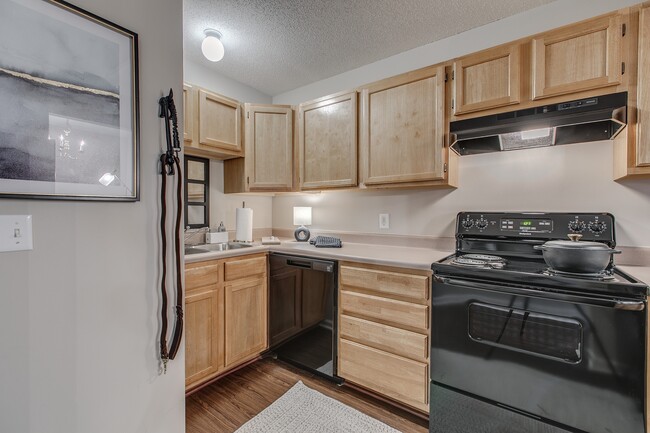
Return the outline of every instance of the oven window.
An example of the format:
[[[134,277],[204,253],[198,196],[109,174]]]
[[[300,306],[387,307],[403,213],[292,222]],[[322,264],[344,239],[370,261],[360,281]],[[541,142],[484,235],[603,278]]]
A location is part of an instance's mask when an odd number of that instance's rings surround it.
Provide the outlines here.
[[[469,308],[469,337],[478,342],[529,353],[572,363],[580,363],[582,352],[582,327],[581,323],[573,319],[558,317],[527,311],[479,303],[470,303]]]

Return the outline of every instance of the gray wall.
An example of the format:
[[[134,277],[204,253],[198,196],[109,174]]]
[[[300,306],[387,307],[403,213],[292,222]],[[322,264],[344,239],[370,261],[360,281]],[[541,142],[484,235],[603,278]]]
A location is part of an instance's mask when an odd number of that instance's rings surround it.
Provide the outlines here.
[[[313,205],[313,228],[327,230],[436,236],[452,236],[455,213],[465,210],[559,211],[612,212],[617,219],[617,235],[620,245],[637,246],[650,246],[650,227],[647,223],[650,212],[650,180],[627,181],[618,183],[613,181],[613,143],[608,141],[549,148],[460,157],[460,187],[455,190],[417,190],[329,192],[275,197],[273,201],[273,228],[292,228],[291,210],[292,206]],[[439,41],[274,97],[274,103],[297,103],[466,54],[565,24],[574,22],[637,3],[637,0],[559,0],[547,5]],[[378,230],[378,213],[390,213],[392,227],[388,230]]]
[[[76,0],[75,4],[138,33],[140,38],[141,156],[141,201],[136,204],[18,200],[0,199],[0,214],[32,214],[34,222],[34,251],[0,254],[0,345],[2,352],[0,377],[0,431],[10,433],[111,433],[184,432],[184,356],[182,351],[164,376],[158,373],[159,244],[157,231],[158,193],[157,158],[164,142],[156,103],[162,92],[172,86],[176,95],[182,95],[182,2],[175,0]]]

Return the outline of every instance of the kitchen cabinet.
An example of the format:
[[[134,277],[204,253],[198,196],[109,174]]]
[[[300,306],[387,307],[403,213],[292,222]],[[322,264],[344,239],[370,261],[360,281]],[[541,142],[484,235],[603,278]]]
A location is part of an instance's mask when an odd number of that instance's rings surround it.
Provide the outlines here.
[[[395,268],[348,262],[344,262],[340,264],[339,281],[339,304],[338,375],[350,382],[400,403],[428,413],[428,388],[430,321],[430,271]]]
[[[186,365],[186,390],[194,389],[208,381],[258,356],[267,348],[267,272],[266,253],[186,264],[185,275],[185,343]]]
[[[357,185],[357,91],[339,93],[301,104],[299,108],[298,123],[299,171],[299,184],[301,190],[346,187],[352,187]]]
[[[225,285],[225,363],[226,367],[232,366],[251,355],[255,355],[266,349],[267,341],[267,290],[265,274],[262,278],[246,278]]]
[[[215,261],[187,265],[185,274],[186,290],[184,318],[185,322],[186,386],[190,386],[219,371],[223,366],[223,321],[224,315],[223,306],[223,288],[219,285],[220,275],[220,265]]]
[[[193,86],[184,83],[183,88],[183,110],[184,108],[183,117],[183,136],[184,144],[191,146],[194,141],[194,110],[195,112],[194,91]]]
[[[502,46],[466,56],[453,62],[452,80],[453,84],[453,96],[452,107],[454,115],[462,114],[520,103],[521,91],[521,47],[519,43]]]
[[[646,7],[633,12],[629,31],[631,39],[638,43],[633,46],[630,50],[638,54],[636,76],[636,85],[630,85],[628,99],[628,126],[614,139],[614,179],[619,180],[631,177],[650,177],[650,83],[648,79],[650,75],[650,8]]]
[[[533,87],[532,96],[535,100],[557,95],[567,94],[613,86],[621,84],[622,70],[622,47],[623,29],[621,16],[617,13],[547,32],[532,39],[532,57]]]
[[[183,132],[184,150],[186,154],[196,156],[215,159],[225,159],[243,156],[241,141],[241,108],[239,102],[190,84],[185,83],[183,89]]]
[[[362,88],[361,96],[360,168],[362,181],[365,187],[420,186],[440,185],[449,186],[454,183],[448,175],[450,153],[445,145],[445,77],[444,66],[432,66],[373,83]]]
[[[267,105],[245,104],[245,136],[244,140],[245,158],[238,158],[224,162],[224,193],[292,191],[293,186],[293,134],[293,110],[291,106],[283,105]]]

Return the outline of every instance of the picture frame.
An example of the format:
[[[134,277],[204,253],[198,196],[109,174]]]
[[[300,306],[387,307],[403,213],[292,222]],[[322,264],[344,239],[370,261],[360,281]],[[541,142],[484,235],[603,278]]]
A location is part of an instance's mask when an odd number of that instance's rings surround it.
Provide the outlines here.
[[[0,73],[0,102],[4,108],[0,119],[0,198],[126,201],[139,201],[139,102],[138,37],[136,33],[61,0],[4,0],[0,6]]]

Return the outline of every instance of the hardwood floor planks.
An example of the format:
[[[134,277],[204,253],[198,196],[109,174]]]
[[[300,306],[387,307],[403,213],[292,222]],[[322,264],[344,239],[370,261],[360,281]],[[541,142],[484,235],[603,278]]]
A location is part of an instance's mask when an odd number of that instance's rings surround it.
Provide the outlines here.
[[[324,379],[279,361],[268,359],[264,359],[248,366],[226,377],[186,398],[186,433],[231,433],[275,401],[300,380],[309,387],[346,404],[405,433],[428,433],[426,421],[345,386],[340,387]]]

